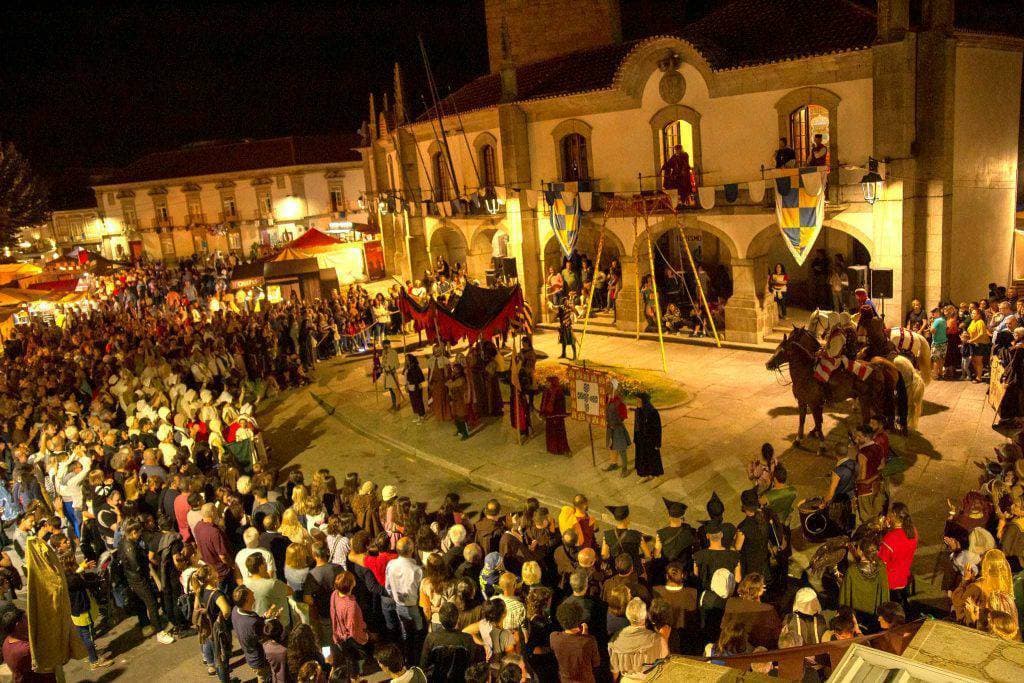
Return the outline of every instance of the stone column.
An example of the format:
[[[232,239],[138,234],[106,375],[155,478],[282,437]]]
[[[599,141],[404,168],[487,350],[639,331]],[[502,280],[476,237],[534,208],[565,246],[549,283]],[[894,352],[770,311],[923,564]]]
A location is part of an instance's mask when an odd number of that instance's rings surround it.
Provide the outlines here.
[[[763,313],[757,295],[754,261],[749,259],[734,259],[730,265],[733,284],[733,296],[729,298],[725,308],[725,317],[726,329],[723,337],[730,341],[746,343],[758,343],[763,335]]]
[[[638,328],[636,323],[637,317],[637,267],[636,260],[632,255],[622,256],[619,260],[622,272],[622,278],[620,291],[616,300],[616,328],[623,330],[634,331]],[[641,331],[647,326],[641,310],[640,315],[640,325]]]
[[[517,260],[519,278],[525,299],[535,311],[539,311],[543,302],[540,297],[540,286],[544,279],[544,274],[540,272],[540,246],[537,225],[536,212],[527,207],[525,200],[519,199],[506,204],[506,224],[509,230],[510,245]],[[500,140],[502,161],[503,179],[507,186],[526,188],[532,187],[532,173],[526,113],[519,107],[511,103],[498,106]]]

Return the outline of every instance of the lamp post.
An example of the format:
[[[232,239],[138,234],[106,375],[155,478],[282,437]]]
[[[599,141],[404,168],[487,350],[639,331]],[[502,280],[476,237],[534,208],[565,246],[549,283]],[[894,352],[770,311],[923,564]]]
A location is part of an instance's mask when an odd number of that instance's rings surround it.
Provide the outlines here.
[[[873,205],[877,201],[880,191],[883,179],[878,172],[878,160],[869,156],[868,167],[868,172],[861,178],[861,183],[864,199],[869,205]]]

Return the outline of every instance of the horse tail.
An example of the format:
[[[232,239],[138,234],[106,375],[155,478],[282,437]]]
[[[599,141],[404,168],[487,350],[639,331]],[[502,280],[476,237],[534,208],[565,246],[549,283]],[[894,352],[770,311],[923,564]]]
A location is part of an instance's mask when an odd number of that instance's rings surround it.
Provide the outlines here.
[[[918,365],[921,377],[925,386],[931,381],[933,369],[932,368],[931,349],[926,339],[921,335],[915,333],[915,336],[919,338],[920,344],[920,349],[918,353]]]

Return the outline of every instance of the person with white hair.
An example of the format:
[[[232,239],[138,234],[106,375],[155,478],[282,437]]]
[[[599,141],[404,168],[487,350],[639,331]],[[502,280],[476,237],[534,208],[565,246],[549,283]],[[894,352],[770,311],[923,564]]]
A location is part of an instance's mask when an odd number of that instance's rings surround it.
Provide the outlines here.
[[[633,597],[626,606],[625,615],[630,624],[621,630],[609,644],[610,666],[612,673],[619,676],[619,681],[643,681],[645,667],[669,655],[667,642],[656,632],[647,628],[647,607],[641,598]]]
[[[234,567],[237,578],[244,582],[250,575],[246,561],[250,555],[257,554],[262,555],[265,560],[269,576],[276,579],[276,568],[273,556],[270,551],[259,546],[260,532],[254,527],[247,527],[242,536],[245,547],[237,552],[234,559]]]

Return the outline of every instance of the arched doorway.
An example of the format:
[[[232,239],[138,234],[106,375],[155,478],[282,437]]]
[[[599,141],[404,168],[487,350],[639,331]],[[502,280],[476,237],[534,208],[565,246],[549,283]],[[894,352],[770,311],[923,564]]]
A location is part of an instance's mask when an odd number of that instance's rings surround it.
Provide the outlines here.
[[[834,308],[829,278],[840,256],[849,285],[840,296],[841,304],[847,308],[852,307],[852,292],[859,284],[857,266],[869,266],[871,261],[870,244],[866,243],[866,237],[853,234],[853,230],[843,225],[825,223],[813,247],[813,251],[799,267],[783,240],[777,225],[773,224],[762,230],[752,241],[748,249],[747,256],[754,264],[755,277],[760,278],[757,293],[762,296],[766,290],[767,277],[777,263],[781,263],[789,277],[789,305],[798,309],[810,311],[819,308],[830,310]]]
[[[685,310],[699,302],[697,282],[699,276],[709,303],[719,299],[726,300],[733,295],[733,282],[730,268],[734,257],[732,246],[713,232],[699,227],[684,227],[682,233],[675,225],[651,229],[654,247],[653,260],[659,293],[665,302],[670,300]],[[639,234],[636,249],[638,274],[642,278],[650,272],[651,262],[648,252],[648,241],[645,235]],[[684,236],[692,254],[694,264],[702,274],[695,272],[684,247]]]
[[[576,250],[593,261],[597,258],[598,244],[600,237],[600,229],[591,225],[584,224],[576,243]],[[623,252],[622,245],[610,230],[606,230],[600,264],[595,264],[598,269],[607,269],[613,260],[620,259]],[[561,268],[564,255],[557,239],[552,235],[547,241],[544,251],[544,265],[546,274],[549,265],[557,270]]]
[[[500,231],[507,241],[508,236],[507,232],[503,227],[496,225],[478,227],[471,241],[467,264],[467,270],[470,278],[478,280],[482,283],[486,283],[487,271],[492,269],[493,240]]]
[[[468,246],[464,237],[459,230],[446,226],[439,226],[431,235],[429,246],[432,269],[438,257],[442,255],[454,271],[456,264],[466,264],[469,251]]]

